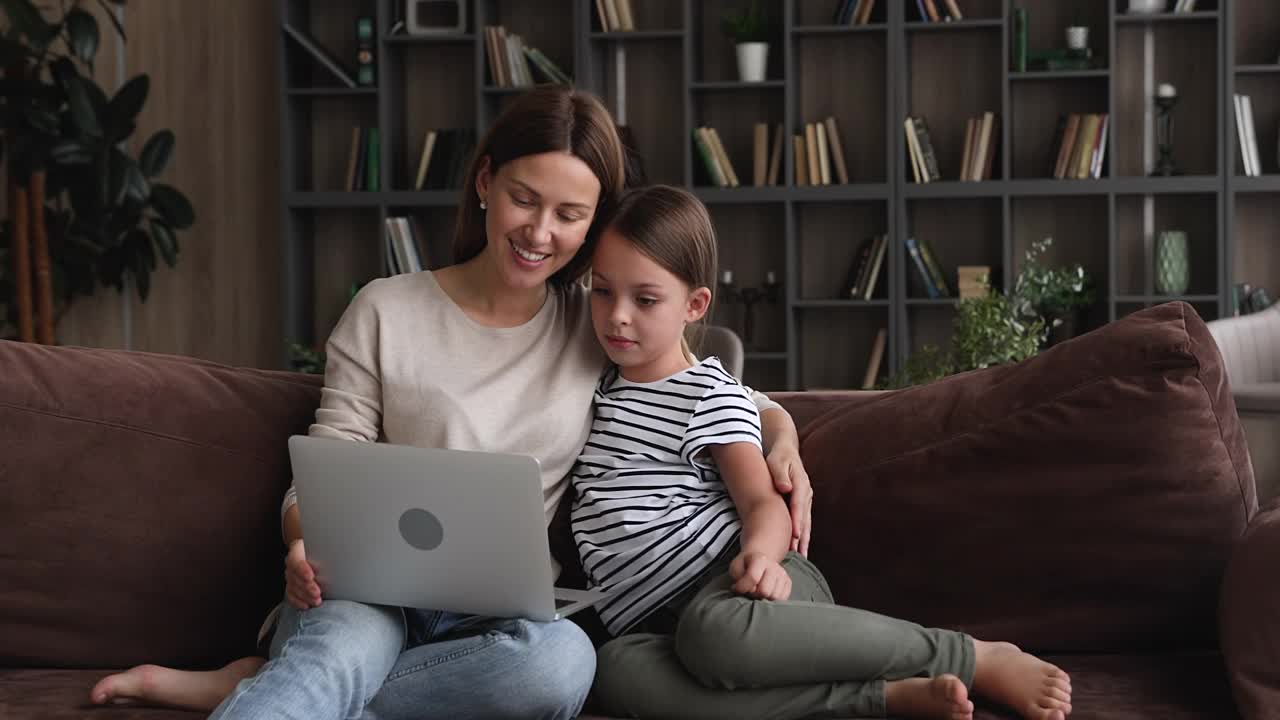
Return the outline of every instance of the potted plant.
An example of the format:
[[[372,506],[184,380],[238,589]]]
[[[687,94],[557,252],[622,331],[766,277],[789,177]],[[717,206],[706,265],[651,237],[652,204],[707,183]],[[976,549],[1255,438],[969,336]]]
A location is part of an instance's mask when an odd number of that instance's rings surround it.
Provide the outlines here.
[[[0,40],[0,126],[7,181],[7,221],[0,230],[0,246],[8,249],[0,257],[0,335],[52,344],[57,320],[78,295],[91,295],[100,284],[122,291],[131,284],[143,302],[149,296],[151,275],[160,261],[173,267],[179,250],[176,231],[190,227],[194,221],[193,207],[180,190],[156,180],[168,164],[175,141],[172,131],[161,129],[148,138],[136,155],[127,147],[150,89],[146,73],[132,78],[110,96],[94,81],[92,69],[101,38],[97,19],[78,3],[49,5],[28,0],[4,0],[0,8],[8,29]],[[125,0],[97,0],[123,39],[124,33],[109,5],[122,5]]]
[[[1095,300],[1091,279],[1079,263],[1053,269],[1043,264],[1042,257],[1052,242],[1052,237],[1032,243],[1025,254],[1023,265],[1016,278],[1011,300],[1018,316],[1027,319],[1042,319],[1045,324],[1045,345],[1051,345],[1074,336],[1081,324],[1081,313]]]
[[[757,0],[753,0],[749,7],[742,11],[726,13],[723,18],[722,28],[725,35],[735,43],[739,76],[741,82],[764,82],[766,74],[768,53],[769,28],[768,21]]]

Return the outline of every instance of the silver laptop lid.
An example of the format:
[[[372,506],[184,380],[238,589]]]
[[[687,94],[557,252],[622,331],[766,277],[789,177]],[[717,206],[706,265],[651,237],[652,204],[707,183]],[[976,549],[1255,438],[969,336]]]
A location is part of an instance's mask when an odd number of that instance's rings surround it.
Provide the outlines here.
[[[294,435],[289,444],[308,559],[316,570],[325,598],[506,617],[523,617],[547,621],[556,618],[552,572],[538,461],[528,456],[432,449]]]

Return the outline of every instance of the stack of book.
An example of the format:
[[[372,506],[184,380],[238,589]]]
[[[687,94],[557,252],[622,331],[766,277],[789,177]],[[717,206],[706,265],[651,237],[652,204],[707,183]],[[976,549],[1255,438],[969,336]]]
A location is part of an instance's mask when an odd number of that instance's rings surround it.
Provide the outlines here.
[[[868,24],[876,0],[837,0],[832,19],[832,24],[845,26],[852,25],[864,25]]]
[[[600,27],[603,32],[629,32],[636,30],[630,0],[595,0]]]
[[[718,187],[740,187],[740,182],[725,149],[715,128],[707,126],[703,126],[693,129],[693,140],[697,153],[702,159],[702,166],[706,172],[706,178],[714,185]]]
[[[918,12],[918,19],[925,22],[946,22],[963,19],[963,15],[958,5],[958,0],[916,0],[915,4]]]
[[[1000,145],[999,122],[999,115],[988,110],[981,115],[970,118],[966,124],[966,138],[962,158],[961,181],[977,181],[988,180],[992,178],[994,161]]]
[[[572,79],[536,47],[526,46],[521,36],[507,33],[504,26],[486,26],[484,30],[489,70],[492,84],[497,87],[529,87],[535,84],[531,66],[536,69],[549,83],[572,85]]]
[[[385,255],[388,275],[423,271],[424,267],[415,233],[409,219],[405,217],[387,217],[385,223]]]
[[[1107,144],[1109,117],[1107,113],[1072,114],[1060,117],[1055,133],[1056,149],[1052,159],[1052,177],[1056,179],[1097,179],[1101,177]]]
[[[840,299],[870,300],[875,290],[887,249],[888,237],[885,233],[865,239],[857,252],[847,275],[845,284],[839,295]]]
[[[843,150],[843,145],[836,120],[832,115],[822,120],[804,124],[804,134],[797,134],[793,139],[795,158],[795,181],[797,185],[829,185],[834,183],[849,184],[849,178]]]
[[[1251,99],[1249,95],[1235,94],[1233,99],[1234,103],[1234,112],[1243,168],[1246,176],[1258,176],[1262,174],[1261,162],[1258,150]]]
[[[476,130],[472,127],[432,129],[425,131],[421,152],[418,157],[417,167],[412,186],[412,190],[440,190],[457,188],[461,185],[468,168],[468,162],[476,144]]]
[[[951,297],[951,292],[941,268],[931,247],[927,241],[919,243],[913,236],[905,239],[905,245],[929,298],[944,298]]]

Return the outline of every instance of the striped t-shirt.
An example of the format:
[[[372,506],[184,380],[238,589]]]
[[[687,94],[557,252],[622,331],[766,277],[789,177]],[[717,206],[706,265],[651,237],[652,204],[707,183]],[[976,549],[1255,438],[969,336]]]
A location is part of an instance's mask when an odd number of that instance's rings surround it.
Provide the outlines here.
[[[709,446],[745,442],[761,446],[759,413],[748,391],[713,357],[670,377],[651,383],[628,382],[613,367],[602,376],[595,393],[594,417],[589,438],[574,468],[572,481],[577,494],[572,511],[573,536],[592,587],[609,591],[611,596],[596,607],[610,633],[619,635],[693,582],[735,542],[742,528],[735,506],[707,450]]]

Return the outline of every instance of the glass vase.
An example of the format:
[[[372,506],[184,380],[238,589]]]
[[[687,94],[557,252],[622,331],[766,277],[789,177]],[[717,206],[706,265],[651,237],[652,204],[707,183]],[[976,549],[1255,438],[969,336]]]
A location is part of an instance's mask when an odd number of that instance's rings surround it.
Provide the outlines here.
[[[1167,295],[1183,295],[1189,287],[1190,274],[1188,242],[1186,232],[1178,230],[1166,230],[1158,234],[1155,250],[1155,267],[1154,282],[1155,288],[1159,293]]]

